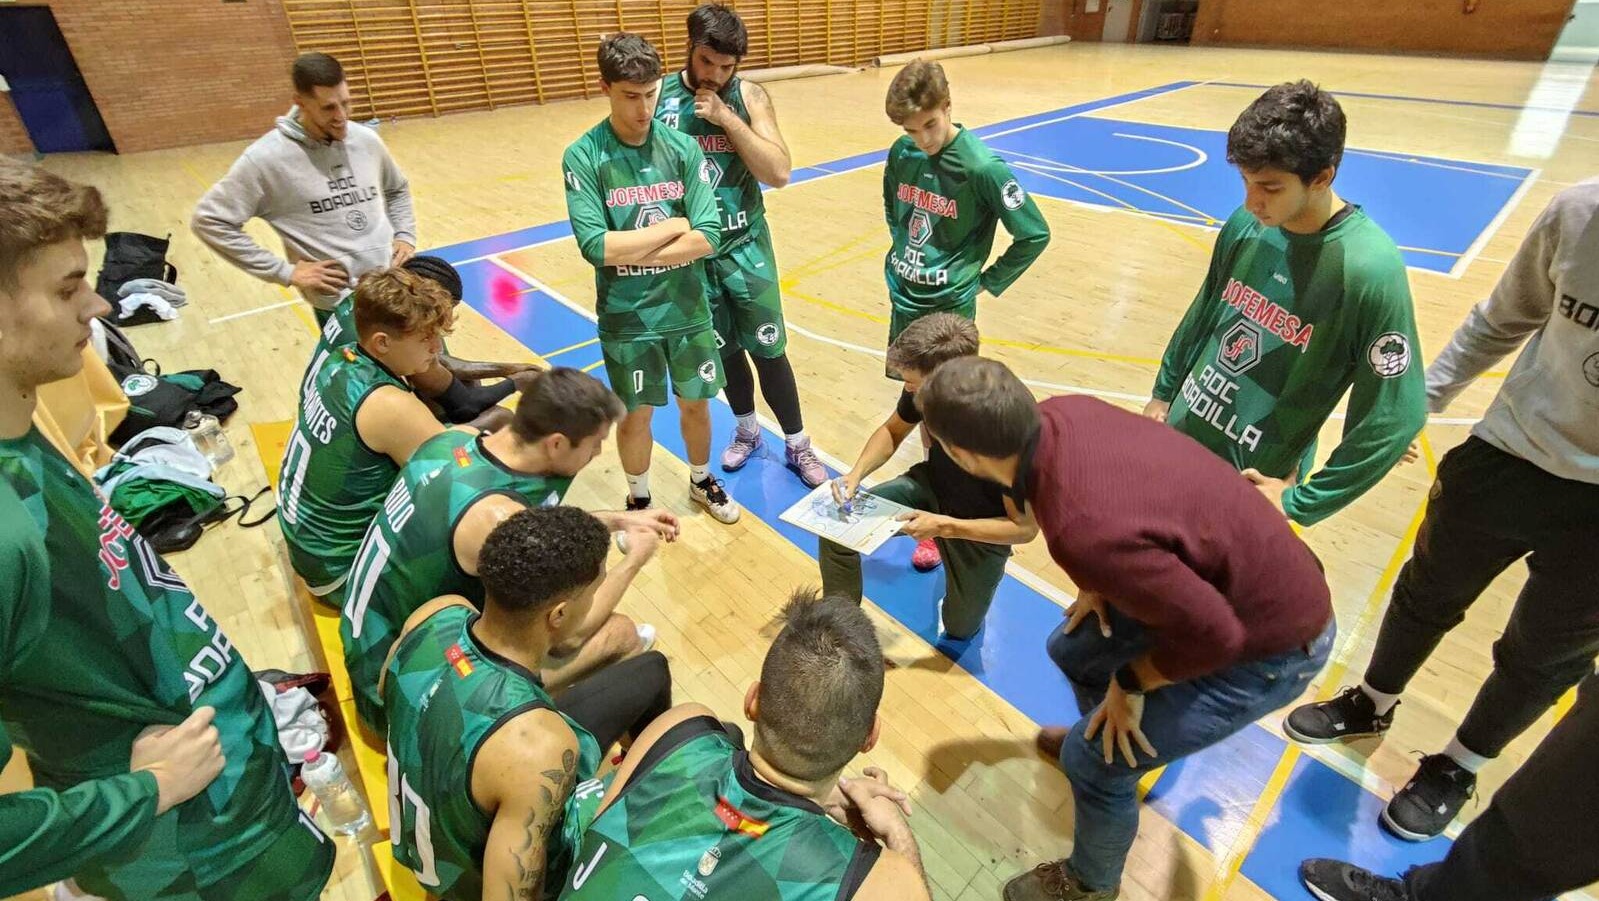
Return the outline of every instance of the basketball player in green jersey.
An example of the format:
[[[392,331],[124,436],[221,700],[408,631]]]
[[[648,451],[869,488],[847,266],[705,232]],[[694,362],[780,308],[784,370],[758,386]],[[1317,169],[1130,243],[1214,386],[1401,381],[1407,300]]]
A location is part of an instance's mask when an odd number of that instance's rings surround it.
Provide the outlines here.
[[[561,505],[574,477],[599,454],[613,424],[626,414],[619,399],[594,377],[573,368],[557,368],[537,376],[521,396],[511,425],[489,435],[474,435],[451,429],[427,441],[400,473],[380,513],[374,520],[353,565],[339,629],[359,715],[378,735],[384,733],[378,686],[383,661],[406,619],[424,603],[443,595],[458,595],[481,607],[484,593],[477,562],[485,539],[501,521],[528,507]],[[627,552],[621,565],[610,572],[587,617],[541,668],[547,689],[556,691],[598,667],[647,649],[655,630],[614,612],[626,588],[657,548],[658,539],[675,540],[678,519],[666,510],[648,510],[624,513],[594,513],[613,532],[628,532]]]
[[[598,327],[609,383],[630,411],[617,429],[618,453],[629,485],[628,510],[650,506],[649,469],[652,445],[652,408],[666,405],[668,382],[677,397],[691,477],[690,498],[724,524],[738,521],[740,509],[710,472],[711,422],[708,401],[725,385],[708,304],[704,261],[721,247],[722,235],[709,163],[692,137],[653,121],[662,72],[659,54],[644,38],[624,31],[602,40],[597,54],[602,89],[610,102],[610,115],[566,148],[562,164],[569,219],[583,258],[595,267]]]
[[[289,439],[281,467],[279,519],[292,565],[315,597],[332,606],[342,606],[340,591],[361,541],[402,466],[425,440],[444,430],[405,380],[435,364],[443,333],[451,326],[453,305],[449,294],[434,282],[397,267],[364,275],[355,290],[356,345],[341,348],[319,370],[302,396],[297,424]]]
[[[584,820],[573,787],[595,775],[603,751],[622,734],[636,735],[670,707],[670,676],[663,656],[654,651],[608,668],[562,695],[558,708],[536,673],[543,659],[583,621],[604,578],[609,532],[596,518],[573,507],[541,507],[522,510],[500,524],[484,543],[479,564],[486,591],[481,613],[462,597],[444,597],[427,603],[411,617],[384,668],[381,687],[390,721],[388,753],[392,843],[396,860],[410,868],[431,895],[454,901],[552,896],[564,876]]]
[[[1335,99],[1306,80],[1271,87],[1242,113],[1229,132],[1227,157],[1244,178],[1245,202],[1221,228],[1204,282],[1167,346],[1145,415],[1165,421],[1235,465],[1296,523],[1312,526],[1356,500],[1401,460],[1426,421],[1425,381],[1404,260],[1391,238],[1356,205],[1345,201],[1332,188],[1344,147],[1346,117]],[[1318,432],[1347,390],[1350,395],[1343,437],[1320,470],[1312,473]]]
[[[300,812],[291,793],[275,723],[248,666],[181,580],[32,423],[39,386],[77,374],[93,319],[111,312],[86,281],[88,260],[83,241],[104,234],[107,214],[98,193],[33,167],[0,162],[0,706],[0,759],[10,759],[13,743],[27,754],[36,789],[0,794],[0,896],[9,896],[73,876],[81,889],[109,899],[314,899],[331,873],[335,847]]]
[[[785,608],[784,625],[765,656],[759,680],[745,693],[744,714],[755,724],[752,748],[740,748],[709,709],[699,704],[681,705],[654,722],[636,742],[608,787],[580,785],[579,795],[603,791],[603,799],[577,850],[561,898],[571,901],[606,901],[630,898],[760,898],[781,901],[913,901],[930,897],[917,844],[907,822],[908,800],[871,767],[864,778],[840,780],[845,765],[877,743],[883,678],[881,650],[867,615],[851,601],[800,590]]]
[[[786,355],[786,336],[776,259],[766,220],[761,184],[782,188],[791,175],[791,156],[779,130],[771,99],[761,85],[737,78],[738,63],[748,50],[748,32],[735,10],[715,3],[697,6],[687,17],[688,57],[684,70],[664,78],[656,119],[695,138],[710,163],[721,220],[722,242],[717,253],[705,261],[709,299],[726,381],[726,396],[738,424],[720,463],[725,471],[739,471],[763,443],[755,405],[755,377],[749,362],[753,358],[763,394],[785,435],[785,463],[811,488],[826,480],[827,472],[806,435],[792,366]]]

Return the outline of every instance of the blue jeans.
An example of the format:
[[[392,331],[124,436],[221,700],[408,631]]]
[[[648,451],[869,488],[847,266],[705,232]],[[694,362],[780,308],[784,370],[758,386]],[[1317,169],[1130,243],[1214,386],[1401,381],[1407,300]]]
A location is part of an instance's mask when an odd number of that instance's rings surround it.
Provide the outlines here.
[[[1140,728],[1159,754],[1150,760],[1133,744],[1139,765],[1130,768],[1118,752],[1112,764],[1105,764],[1102,741],[1084,737],[1093,710],[1101,704],[1115,670],[1149,650],[1149,637],[1139,624],[1111,610],[1112,637],[1104,638],[1092,617],[1066,636],[1063,623],[1047,638],[1047,651],[1071,683],[1082,714],[1063,744],[1059,763],[1071,782],[1075,811],[1074,846],[1069,866],[1087,888],[1103,891],[1117,888],[1139,825],[1137,785],[1141,775],[1213,745],[1296,699],[1326,663],[1337,631],[1334,622],[1305,647],[1148,692]]]

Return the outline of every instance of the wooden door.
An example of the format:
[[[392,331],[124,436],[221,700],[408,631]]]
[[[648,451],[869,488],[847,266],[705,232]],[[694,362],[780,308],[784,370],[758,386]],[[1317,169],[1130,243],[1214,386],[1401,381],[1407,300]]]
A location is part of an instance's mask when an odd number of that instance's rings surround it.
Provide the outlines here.
[[[1074,41],[1101,42],[1108,0],[1063,0],[1067,8],[1066,33]]]

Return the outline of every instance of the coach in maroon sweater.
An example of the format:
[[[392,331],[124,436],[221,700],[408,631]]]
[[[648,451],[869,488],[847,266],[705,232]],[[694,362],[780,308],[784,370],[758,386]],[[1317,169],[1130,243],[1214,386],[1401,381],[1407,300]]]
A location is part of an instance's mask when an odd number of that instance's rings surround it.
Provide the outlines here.
[[[1037,523],[1052,556],[1080,588],[1079,600],[1047,642],[1047,651],[1069,678],[1084,716],[1072,727],[1041,730],[1039,746],[1057,758],[1073,784],[1076,824],[1072,857],[1039,865],[1006,884],[1006,901],[1113,900],[1138,826],[1136,786],[1141,774],[1214,744],[1298,697],[1326,661],[1335,633],[1329,590],[1318,562],[1278,509],[1227,464],[1187,436],[1088,396],[1057,397],[1038,403],[1015,375],[999,362],[973,357],[945,363],[919,392],[926,426],[962,469],[1008,488],[1015,507]],[[1093,614],[1099,628],[1077,628]]]

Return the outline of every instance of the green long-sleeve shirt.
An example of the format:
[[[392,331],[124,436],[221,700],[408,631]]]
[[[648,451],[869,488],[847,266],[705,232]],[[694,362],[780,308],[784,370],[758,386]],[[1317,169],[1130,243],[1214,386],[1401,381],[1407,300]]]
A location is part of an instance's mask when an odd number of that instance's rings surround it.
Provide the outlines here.
[[[1154,397],[1172,404],[1167,421],[1241,469],[1254,468],[1272,478],[1298,477],[1283,496],[1284,511],[1302,525],[1315,524],[1355,500],[1388,473],[1426,421],[1425,387],[1412,303],[1403,259],[1390,237],[1358,208],[1317,234],[1303,235],[1263,226],[1243,207],[1232,215],[1219,233],[1205,282],[1168,344],[1154,388]],[[1350,392],[1344,436],[1322,468],[1306,478],[1320,428],[1346,391]]]
[[[997,297],[1024,273],[1044,250],[1050,239],[1050,229],[1030,195],[1018,184],[1007,164],[968,129],[961,128],[956,138],[941,151],[930,156],[920,150],[909,136],[901,137],[890,149],[882,183],[885,216],[891,235],[891,247],[885,259],[885,276],[893,309],[911,316],[969,308],[980,288]],[[993,244],[996,223],[1002,223],[1013,239],[1009,248],[984,271]]]

